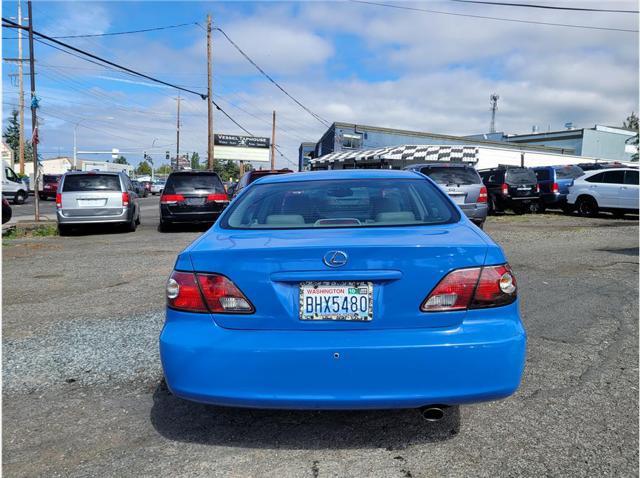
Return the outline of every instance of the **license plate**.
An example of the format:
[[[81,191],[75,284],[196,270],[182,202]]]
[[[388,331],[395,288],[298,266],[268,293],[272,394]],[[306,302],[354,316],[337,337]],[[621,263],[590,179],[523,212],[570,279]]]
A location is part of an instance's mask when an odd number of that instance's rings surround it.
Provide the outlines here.
[[[200,205],[204,204],[205,199],[203,198],[187,198],[186,200],[186,204],[191,205]]]
[[[106,199],[98,198],[91,198],[87,199],[78,199],[78,205],[81,207],[102,207],[106,205]]]
[[[450,197],[453,199],[456,204],[464,204],[466,195],[462,194],[450,194]]]
[[[300,320],[360,321],[371,321],[373,317],[373,284],[369,282],[304,282],[299,285]]]

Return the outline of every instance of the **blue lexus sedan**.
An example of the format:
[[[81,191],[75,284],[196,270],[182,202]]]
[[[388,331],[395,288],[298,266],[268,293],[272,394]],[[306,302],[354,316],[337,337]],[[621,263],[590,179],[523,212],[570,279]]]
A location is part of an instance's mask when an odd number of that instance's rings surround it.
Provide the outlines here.
[[[515,393],[524,369],[526,336],[520,319],[516,280],[501,248],[471,222],[434,182],[415,171],[344,170],[300,173],[264,177],[247,187],[224,211],[214,226],[179,254],[166,287],[167,304],[166,321],[160,336],[160,353],[167,386],[176,396],[194,401],[227,406],[292,409],[358,409],[417,408],[440,410],[445,406],[500,399]]]

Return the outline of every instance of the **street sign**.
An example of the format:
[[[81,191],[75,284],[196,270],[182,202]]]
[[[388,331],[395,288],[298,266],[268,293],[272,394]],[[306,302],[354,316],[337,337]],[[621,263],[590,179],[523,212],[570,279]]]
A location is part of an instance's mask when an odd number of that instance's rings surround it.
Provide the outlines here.
[[[113,148],[111,152],[112,159],[117,159],[119,157],[119,153],[120,153],[119,149]]]

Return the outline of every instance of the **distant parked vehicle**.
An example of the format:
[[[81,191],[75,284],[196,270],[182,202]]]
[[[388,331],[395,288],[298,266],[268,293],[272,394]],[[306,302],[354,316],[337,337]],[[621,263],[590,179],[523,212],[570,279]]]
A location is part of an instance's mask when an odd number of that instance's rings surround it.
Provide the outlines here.
[[[585,174],[583,170],[578,166],[574,165],[567,165],[563,166],[552,166],[536,167],[532,168],[536,176],[538,182],[540,193],[540,210],[543,211],[547,208],[553,208],[566,209],[567,205],[566,198],[569,191],[569,187],[573,184],[574,180]]]
[[[150,191],[152,195],[161,194],[164,190],[166,182],[165,180],[157,180],[151,184]]]
[[[639,170],[630,168],[598,170],[589,171],[581,177],[575,180],[568,193],[567,202],[571,211],[575,210],[582,216],[595,216],[602,211],[611,212],[618,216],[622,216],[626,213],[638,213],[639,205]]]
[[[140,223],[140,211],[138,201],[138,197],[128,176],[122,172],[91,172],[69,172],[63,175],[56,198],[56,203],[58,227],[60,235],[69,234],[71,227],[100,223],[109,223],[125,226],[126,230],[133,232]]]
[[[253,182],[262,177],[272,175],[284,174],[293,173],[293,171],[289,169],[282,169],[278,170],[253,170],[246,173],[241,177],[236,186],[233,192],[234,197],[238,195],[243,189]]]
[[[8,201],[4,198],[2,198],[2,224],[9,222],[12,216],[12,209]]]
[[[145,188],[142,183],[136,180],[131,180],[132,185],[138,196],[139,197],[143,197],[143,198],[148,196],[148,192]]]
[[[39,191],[39,198],[42,200],[55,199],[60,179],[61,179],[62,175],[43,175],[43,183],[42,190]]]
[[[539,205],[539,189],[536,177],[531,169],[518,167],[504,166],[478,171],[488,191],[488,200],[489,214],[497,212],[502,212],[509,209],[518,214],[537,210]]]
[[[5,163],[2,169],[2,197],[11,200],[15,204],[24,204],[28,198],[29,192],[28,194],[29,189],[27,184],[22,180],[18,176],[9,165]]]
[[[145,197],[152,193],[151,192],[152,184],[154,184],[150,181],[142,181],[140,182],[144,188],[146,192],[146,196]]]
[[[164,230],[175,224],[182,224],[213,223],[228,204],[229,200],[222,182],[216,173],[208,171],[182,171],[171,173],[167,180],[164,191],[160,198],[160,229]]]
[[[487,189],[478,173],[472,166],[460,163],[442,163],[416,164],[407,167],[404,169],[418,171],[427,176],[442,187],[456,204],[460,207],[467,217],[479,227],[482,228],[487,216]]]

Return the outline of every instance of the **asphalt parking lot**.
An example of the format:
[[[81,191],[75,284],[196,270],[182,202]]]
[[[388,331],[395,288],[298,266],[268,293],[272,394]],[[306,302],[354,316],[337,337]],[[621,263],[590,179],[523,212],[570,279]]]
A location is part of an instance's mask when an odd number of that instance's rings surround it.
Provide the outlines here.
[[[519,281],[524,323],[529,335],[527,365],[522,385],[514,397],[501,401],[451,409],[441,422],[424,423],[414,410],[354,412],[302,412],[229,409],[184,402],[170,395],[163,384],[156,341],[163,322],[163,287],[177,253],[203,231],[197,229],[158,233],[157,198],[144,199],[142,223],[136,233],[109,233],[3,241],[3,473],[7,476],[223,476],[326,477],[331,476],[420,477],[443,476],[638,476],[638,219],[586,219],[553,214],[491,217],[485,228],[506,251]]]

